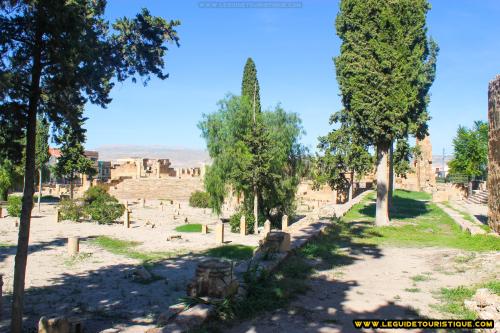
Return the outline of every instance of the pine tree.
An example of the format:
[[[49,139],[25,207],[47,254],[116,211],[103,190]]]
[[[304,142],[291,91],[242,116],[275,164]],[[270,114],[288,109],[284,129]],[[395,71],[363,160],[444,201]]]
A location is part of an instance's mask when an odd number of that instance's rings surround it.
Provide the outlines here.
[[[166,42],[179,43],[175,27],[181,23],[153,16],[144,8],[134,19],[120,18],[111,25],[104,16],[107,1],[79,0],[68,1],[50,0],[16,1],[0,0],[0,51],[2,59],[0,65],[0,123],[7,131],[0,136],[0,144],[14,151],[20,147],[13,144],[22,134],[26,136],[24,176],[25,180],[17,250],[15,260],[14,281],[11,324],[11,332],[18,333],[22,332],[22,317],[30,222],[34,190],[36,132],[37,114],[44,114],[57,129],[63,124],[75,123],[79,114],[79,110],[87,101],[104,107],[111,102],[109,95],[115,82],[122,82],[131,76],[134,81],[138,77],[143,77],[146,84],[151,74],[165,80],[169,75],[163,71],[165,66]]]
[[[388,154],[394,141],[414,135],[422,139],[427,132],[427,123],[429,116],[426,109],[429,99],[428,92],[435,76],[435,66],[438,49],[436,43],[427,37],[426,16],[430,6],[426,0],[398,0],[394,1],[376,0],[342,0],[336,22],[337,33],[342,41],[340,55],[334,59],[337,77],[346,114],[343,119],[355,136],[364,138],[368,144],[376,149],[377,185],[376,225],[385,225],[389,224],[388,199],[389,185]]]

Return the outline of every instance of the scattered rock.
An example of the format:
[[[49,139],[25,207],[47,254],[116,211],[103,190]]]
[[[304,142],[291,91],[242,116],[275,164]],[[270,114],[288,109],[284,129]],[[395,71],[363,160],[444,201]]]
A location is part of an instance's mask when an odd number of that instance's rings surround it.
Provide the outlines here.
[[[134,269],[131,274],[132,279],[138,281],[144,282],[149,281],[152,279],[152,276],[150,272],[142,266],[139,267]]]
[[[169,307],[168,310],[162,313],[158,316],[157,323],[158,326],[164,326],[175,316],[186,308],[186,305],[182,303],[178,303],[180,304],[176,304]]]
[[[179,313],[174,319],[172,324],[176,325],[182,329],[182,331],[186,331],[191,330],[198,327],[206,321],[215,311],[214,305],[204,304],[198,304],[190,308],[185,311]]]
[[[183,238],[182,237],[181,235],[172,235],[168,237],[167,236],[167,241],[171,241],[177,239],[179,240]]]
[[[83,333],[83,324],[81,320],[77,318],[73,317],[66,317],[62,316],[48,319],[47,317],[43,316],[39,319],[38,329],[38,333]]]

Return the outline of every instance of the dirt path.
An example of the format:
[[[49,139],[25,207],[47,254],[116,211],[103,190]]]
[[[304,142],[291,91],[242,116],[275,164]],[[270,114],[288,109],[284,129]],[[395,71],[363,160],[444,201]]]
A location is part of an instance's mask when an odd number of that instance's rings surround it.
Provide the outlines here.
[[[353,328],[352,320],[360,318],[382,319],[397,318],[415,318],[419,317],[442,318],[443,314],[434,309],[431,305],[439,303],[434,294],[442,287],[455,287],[465,284],[473,284],[487,279],[500,278],[500,253],[474,253],[448,249],[430,248],[411,248],[373,247],[354,250],[344,249],[349,259],[349,264],[337,268],[323,269],[319,268],[309,281],[310,291],[299,297],[286,309],[281,309],[233,327],[230,332],[234,333],[247,332],[361,332]]]

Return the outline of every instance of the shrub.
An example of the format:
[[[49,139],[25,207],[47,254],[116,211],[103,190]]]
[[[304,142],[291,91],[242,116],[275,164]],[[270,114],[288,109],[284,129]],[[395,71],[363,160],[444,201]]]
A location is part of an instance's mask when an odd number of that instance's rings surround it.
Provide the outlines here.
[[[7,210],[10,216],[16,217],[20,217],[21,215],[22,202],[22,198],[21,196],[17,196],[11,195],[13,196],[8,196]]]
[[[229,222],[231,230],[231,232],[240,232],[240,221],[241,217],[244,213],[244,212],[245,211],[241,210],[231,216]],[[254,229],[254,217],[252,213],[245,212],[245,219],[247,228],[247,233],[253,233]]]
[[[75,200],[67,199],[62,199],[59,204],[60,218],[63,220],[69,220],[77,222],[81,217],[83,212],[83,209],[81,204]]]
[[[95,201],[103,198],[107,200],[111,198],[113,198],[107,191],[103,186],[99,185],[95,186],[93,186],[86,190],[83,197],[84,203],[85,205],[89,205],[93,203]]]
[[[195,191],[195,192],[191,194],[189,201],[190,206],[193,207],[204,208],[208,208],[209,206],[210,198],[208,193],[201,191]]]
[[[106,224],[111,223],[115,221],[122,216],[125,210],[124,205],[120,204],[117,199],[111,196],[107,200],[102,197],[85,206],[85,212],[94,220],[101,224]]]
[[[101,224],[108,223],[112,223],[123,215],[125,209],[124,205],[119,204],[118,200],[107,192],[106,188],[102,186],[93,186],[86,191],[83,196],[85,213],[89,215],[91,219],[96,221]]]

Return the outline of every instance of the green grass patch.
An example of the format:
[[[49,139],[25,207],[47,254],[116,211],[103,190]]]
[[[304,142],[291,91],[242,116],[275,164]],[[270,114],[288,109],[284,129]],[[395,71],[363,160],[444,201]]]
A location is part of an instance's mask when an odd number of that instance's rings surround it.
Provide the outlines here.
[[[245,245],[236,244],[232,245],[225,245],[218,247],[210,249],[203,253],[208,256],[227,259],[234,260],[246,260],[251,258],[255,247]]]
[[[202,226],[201,224],[187,224],[176,227],[175,230],[178,232],[201,232]]]
[[[146,252],[137,250],[136,247],[142,243],[137,242],[122,240],[110,237],[104,236],[100,236],[90,241],[94,244],[114,254],[121,255],[134,259],[140,260],[143,263],[148,263],[171,258],[177,256],[181,254],[180,252],[162,252],[158,251],[152,252]]]
[[[293,256],[284,262],[276,273],[272,275],[265,275],[260,278],[256,278],[251,272],[246,275],[245,279],[249,286],[247,298],[235,304],[234,310],[235,316],[239,319],[245,319],[254,317],[261,313],[264,313],[285,307],[289,302],[299,294],[303,294],[308,290],[307,279],[313,268],[300,256]]]
[[[420,274],[418,275],[412,276],[411,279],[415,282],[421,282],[430,280],[430,277],[427,275]]]
[[[421,289],[419,288],[413,287],[415,288],[405,288],[405,291],[413,293],[416,293],[421,291]]]
[[[396,246],[414,246],[418,247],[433,246],[474,251],[500,251],[500,238],[489,235],[471,235],[461,230],[451,217],[436,205],[422,200],[427,197],[428,193],[412,192],[397,190],[394,197],[394,206],[391,212],[391,226],[377,227],[373,226],[375,211],[374,194],[370,195],[360,203],[356,205],[343,217],[342,221],[347,223],[355,242],[362,244],[384,244]]]
[[[442,288],[440,291],[438,296],[442,304],[437,305],[436,309],[443,313],[451,315],[456,319],[477,319],[477,315],[476,313],[465,308],[463,304],[465,300],[470,299],[476,293],[477,289],[486,288],[495,294],[500,295],[500,281],[494,280],[468,287],[464,286],[460,286],[456,288]]]

